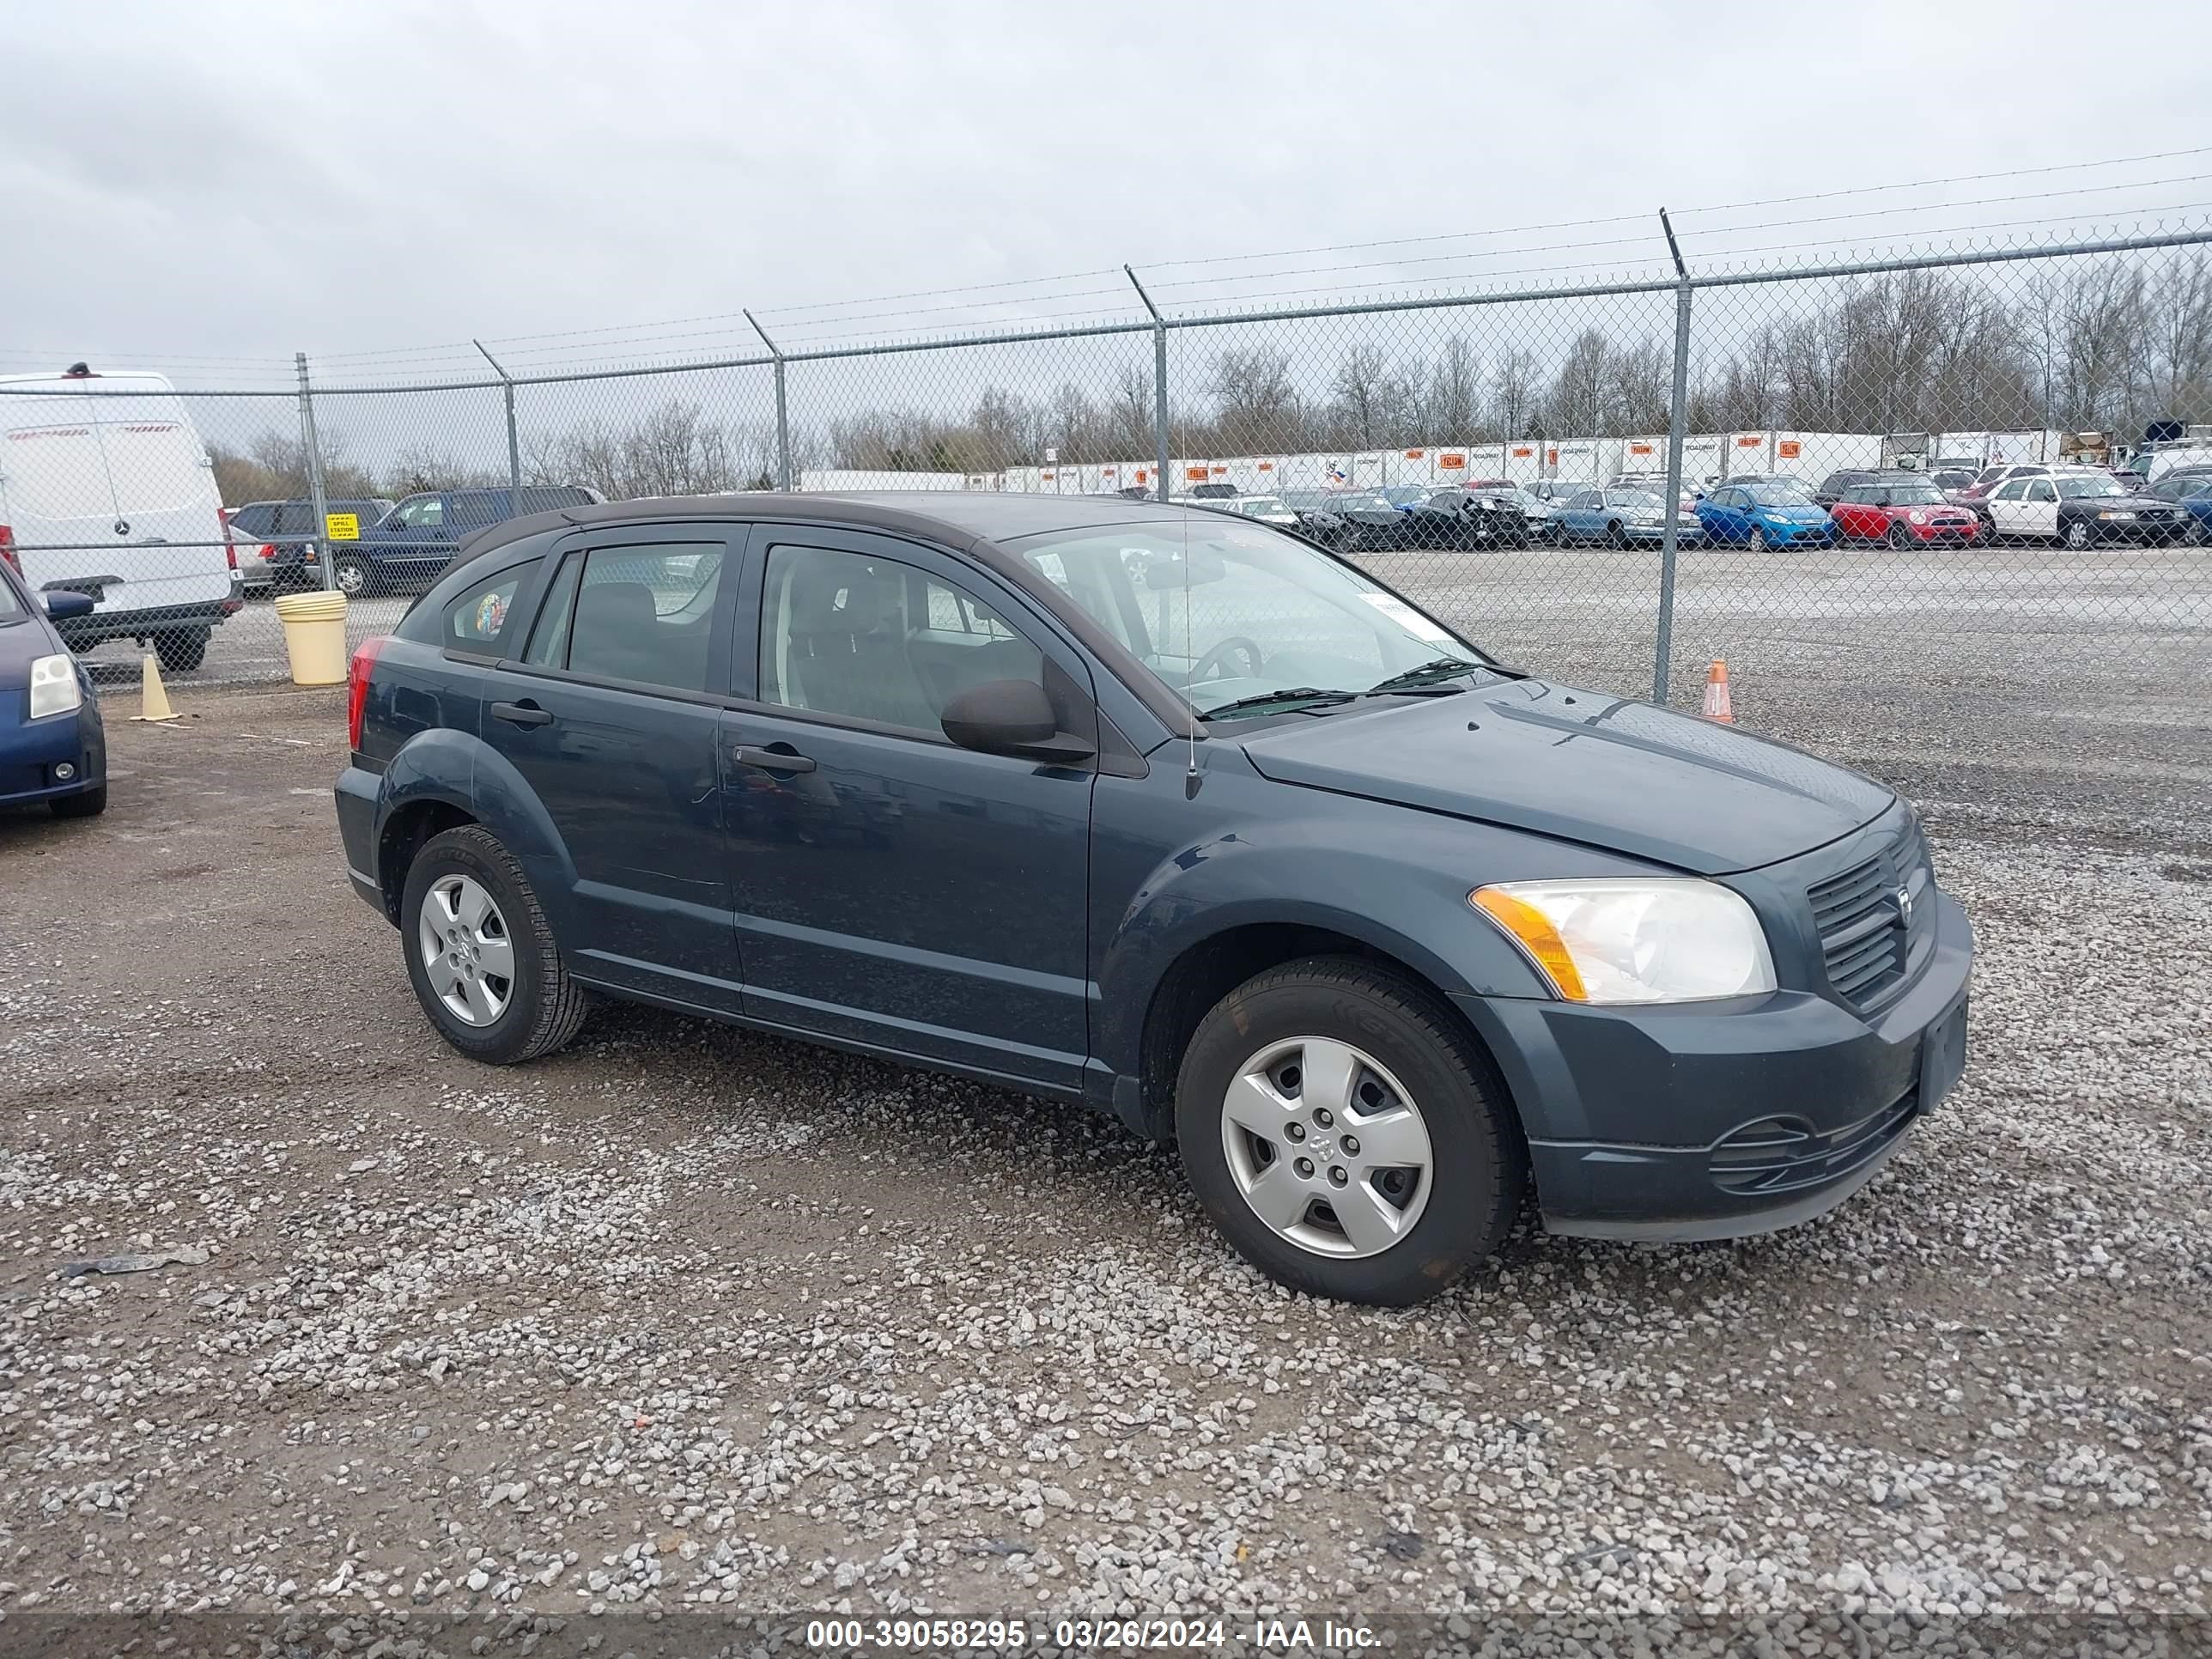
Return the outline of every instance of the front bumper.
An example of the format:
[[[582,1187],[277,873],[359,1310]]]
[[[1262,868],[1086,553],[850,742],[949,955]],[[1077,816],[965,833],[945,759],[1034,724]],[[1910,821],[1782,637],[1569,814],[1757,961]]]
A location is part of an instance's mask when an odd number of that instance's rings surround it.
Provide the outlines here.
[[[1455,997],[1488,1042],[1522,1112],[1542,1214],[1550,1231],[1578,1237],[1674,1241],[1735,1237],[1778,1230],[1826,1212],[1869,1180],[1954,1080],[1962,1058],[1972,933],[1963,909],[1940,892],[1932,952],[1918,979],[1872,1019],[1821,995],[1794,990],[1719,1003],[1602,1008],[1517,998]]]
[[[14,806],[47,801],[82,793],[104,786],[106,781],[104,727],[96,704],[88,701],[74,712],[15,724],[21,711],[6,707],[10,701],[21,702],[24,692],[0,693],[0,719],[11,722],[0,729],[0,805]],[[65,781],[58,780],[53,769],[66,763],[75,775]]]
[[[1622,528],[1625,538],[1632,543],[1649,543],[1655,545],[1662,544],[1664,538],[1664,526],[1625,524]],[[1678,547],[1702,545],[1706,539],[1706,532],[1701,525],[1678,526],[1676,542]]]
[[[1979,541],[1983,533],[1983,526],[1979,520],[1970,522],[1948,522],[1914,526],[1907,522],[1906,527],[1915,539],[1922,544],[1965,544]]]

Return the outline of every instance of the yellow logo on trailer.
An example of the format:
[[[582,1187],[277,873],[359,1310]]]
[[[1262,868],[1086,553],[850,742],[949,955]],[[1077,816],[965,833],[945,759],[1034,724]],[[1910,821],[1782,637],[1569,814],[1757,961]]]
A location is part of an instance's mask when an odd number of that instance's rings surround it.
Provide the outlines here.
[[[349,541],[360,539],[360,525],[358,514],[351,513],[333,513],[326,514],[326,535],[331,541]]]

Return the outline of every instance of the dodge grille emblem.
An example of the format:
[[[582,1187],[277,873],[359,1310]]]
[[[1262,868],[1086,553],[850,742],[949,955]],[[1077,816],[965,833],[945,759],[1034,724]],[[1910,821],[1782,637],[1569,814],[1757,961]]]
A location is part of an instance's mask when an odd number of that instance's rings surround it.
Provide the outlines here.
[[[1914,906],[1914,902],[1909,886],[1901,885],[1897,889],[1896,896],[1900,922],[1909,927]]]

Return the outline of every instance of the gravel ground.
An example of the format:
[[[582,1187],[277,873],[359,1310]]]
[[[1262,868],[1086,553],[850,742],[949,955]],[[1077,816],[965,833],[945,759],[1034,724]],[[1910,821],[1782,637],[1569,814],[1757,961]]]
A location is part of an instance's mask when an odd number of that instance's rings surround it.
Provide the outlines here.
[[[1026,1617],[1176,1613],[1223,1617],[1233,1648],[1256,1613],[1364,1625],[1404,1651],[1455,1650],[1510,1627],[1527,1647],[1862,1652],[2087,1641],[2096,1650],[2197,1650],[2212,1599],[2212,1028],[2203,983],[2212,927],[2212,701],[2205,677],[1917,681],[1907,697],[1869,668],[1848,692],[1781,671],[1740,686],[1739,713],[1878,771],[1923,799],[1943,881],[1967,903],[1982,939],[1967,1079],[1877,1181],[1831,1218],[1778,1237],[1718,1246],[1623,1248],[1518,1232],[1499,1260],[1425,1309],[1382,1313],[1291,1297],[1258,1278],[1210,1233],[1168,1152],[1106,1122],[967,1084],[635,1010],[604,1010],[568,1053],[514,1072],[471,1066],[436,1042],[410,997],[394,933],[345,890],[327,790],[343,745],[333,695],[179,690],[191,718],[169,729],[127,725],[112,698],[115,805],[85,825],[0,815],[0,1649],[148,1651],[701,1651],[761,1636],[729,1622],[778,1610]],[[76,1273],[74,1264],[126,1254],[176,1258],[131,1273]]]

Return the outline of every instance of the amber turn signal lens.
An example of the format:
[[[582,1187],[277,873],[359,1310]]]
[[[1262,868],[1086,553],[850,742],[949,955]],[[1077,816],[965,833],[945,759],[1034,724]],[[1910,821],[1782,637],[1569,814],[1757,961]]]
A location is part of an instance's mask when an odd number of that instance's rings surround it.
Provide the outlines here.
[[[1547,976],[1562,999],[1579,1002],[1588,1000],[1585,987],[1571,954],[1553,922],[1537,908],[1513,895],[1493,888],[1482,888],[1469,894],[1469,901],[1516,940]]]

